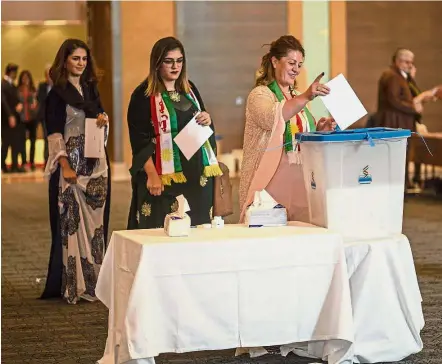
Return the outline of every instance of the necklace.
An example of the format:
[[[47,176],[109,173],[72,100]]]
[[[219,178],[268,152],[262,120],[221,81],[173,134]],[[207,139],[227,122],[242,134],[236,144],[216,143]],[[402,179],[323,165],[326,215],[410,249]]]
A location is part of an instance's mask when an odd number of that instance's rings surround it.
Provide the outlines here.
[[[294,86],[290,85],[292,86],[289,86],[289,91],[292,97],[295,96],[295,90]]]
[[[171,91],[168,91],[169,96],[171,100],[178,103],[179,101],[180,103],[180,93],[175,90]]]
[[[285,97],[285,95],[291,95],[289,96],[294,97],[295,95],[295,88],[293,86],[289,86],[289,90],[288,92],[284,91],[282,91]],[[287,100],[287,97],[286,98]]]
[[[83,96],[83,91],[81,86],[80,84],[77,88],[77,89],[81,96]]]
[[[71,83],[77,90],[82,97],[83,95],[83,91],[81,85],[82,84],[73,84],[71,81]]]

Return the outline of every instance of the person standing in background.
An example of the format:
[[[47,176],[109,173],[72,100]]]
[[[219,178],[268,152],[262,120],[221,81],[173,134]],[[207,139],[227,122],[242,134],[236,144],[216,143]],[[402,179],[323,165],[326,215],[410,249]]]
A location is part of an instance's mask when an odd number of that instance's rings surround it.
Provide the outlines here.
[[[401,128],[415,131],[415,120],[420,117],[423,109],[421,103],[415,103],[408,81],[408,76],[412,69],[414,62],[414,55],[409,49],[400,48],[393,54],[391,66],[383,72],[378,83],[378,108],[375,117],[375,126],[394,128]],[[406,189],[411,188],[411,184],[409,180],[409,169],[408,165],[409,159],[409,148],[407,148],[406,168],[405,181]]]
[[[24,105],[20,114],[21,125],[19,125],[20,131],[20,146],[21,144],[20,152],[22,155],[22,166],[28,161],[30,165],[31,170],[35,171],[35,150],[37,126],[36,119],[37,105],[36,90],[31,73],[27,70],[23,70],[20,74],[18,82],[18,87],[20,102]],[[30,143],[30,153],[29,158],[27,158],[26,147],[26,132],[28,132]]]
[[[94,119],[97,127],[104,128],[105,144],[108,136],[108,118],[102,107],[98,90],[95,63],[88,45],[79,39],[67,39],[60,47],[50,71],[50,76],[54,85],[47,98],[45,119],[47,123],[49,156],[45,171],[49,178],[49,212],[52,237],[51,250],[45,289],[41,297],[43,299],[62,297],[70,304],[75,304],[81,299],[96,302],[95,287],[105,252],[109,222],[110,202],[110,174],[107,154],[94,158],[85,156],[86,134],[86,119]]]
[[[44,156],[45,166],[48,158],[48,146],[46,125],[45,116],[46,102],[47,96],[52,87],[53,83],[49,76],[50,65],[45,68],[45,81],[39,83],[38,87],[37,96],[38,105],[37,116],[37,128],[39,123],[41,123],[43,129],[44,135]]]
[[[2,145],[1,149],[2,165],[2,173],[15,172],[25,172],[24,168],[18,166],[19,138],[17,125],[20,121],[19,114],[22,110],[22,105],[19,100],[18,90],[14,83],[17,76],[18,69],[18,65],[10,63],[6,67],[4,76],[1,82],[1,103],[2,108],[1,113],[1,120],[2,128],[1,137]],[[6,160],[9,147],[11,147],[11,157],[12,161],[11,170],[8,170],[6,166]]]

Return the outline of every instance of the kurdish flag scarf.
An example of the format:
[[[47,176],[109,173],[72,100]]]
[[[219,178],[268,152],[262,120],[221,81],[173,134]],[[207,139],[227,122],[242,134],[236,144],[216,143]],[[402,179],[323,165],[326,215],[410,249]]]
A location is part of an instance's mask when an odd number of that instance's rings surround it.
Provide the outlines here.
[[[303,110],[294,116],[290,120],[286,122],[284,134],[284,147],[291,163],[301,164],[301,160],[299,154],[300,147],[296,141],[295,134],[310,131],[308,132],[316,131],[316,121],[306,105]],[[285,97],[275,79],[274,81],[267,86],[274,94],[279,102],[285,99]]]
[[[151,108],[151,115],[156,137],[156,155],[155,164],[158,174],[161,178],[164,185],[171,185],[172,181],[176,183],[184,183],[187,181],[182,169],[179,151],[174,139],[178,133],[178,129],[177,116],[172,102],[167,92],[163,92],[160,94],[150,96]],[[220,176],[222,173],[217,161],[215,154],[208,140],[201,146],[204,170],[202,174],[206,177]],[[185,95],[200,111],[201,109],[199,103],[192,91]]]

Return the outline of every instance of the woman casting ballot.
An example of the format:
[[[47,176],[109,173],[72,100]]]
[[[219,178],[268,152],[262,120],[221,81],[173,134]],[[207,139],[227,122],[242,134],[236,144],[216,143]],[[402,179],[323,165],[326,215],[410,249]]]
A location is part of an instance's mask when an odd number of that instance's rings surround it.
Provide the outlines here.
[[[301,147],[295,143],[295,134],[301,132],[334,130],[336,125],[333,119],[324,117],[317,122],[307,107],[308,103],[316,97],[328,95],[330,90],[326,85],[319,83],[324,74],[320,74],[303,94],[296,90],[296,78],[301,72],[305,56],[305,52],[299,40],[292,36],[282,36],[271,44],[269,51],[263,56],[259,75],[256,81],[256,86],[249,95],[246,108],[246,118],[244,138],[244,153],[240,184],[240,194],[241,222],[247,208],[252,202],[256,191],[266,190],[278,203],[286,207],[289,221],[300,221],[309,222],[307,198],[303,177],[302,164],[299,152]]]

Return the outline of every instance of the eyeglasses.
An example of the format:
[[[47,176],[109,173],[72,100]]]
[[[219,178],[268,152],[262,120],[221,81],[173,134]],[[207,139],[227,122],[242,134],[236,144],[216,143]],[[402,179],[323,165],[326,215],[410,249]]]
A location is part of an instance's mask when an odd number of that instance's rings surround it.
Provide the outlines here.
[[[163,61],[164,64],[168,66],[172,66],[176,64],[175,63],[179,65],[183,64],[184,60],[184,59],[182,56],[181,58],[175,59],[169,58],[165,58]]]

